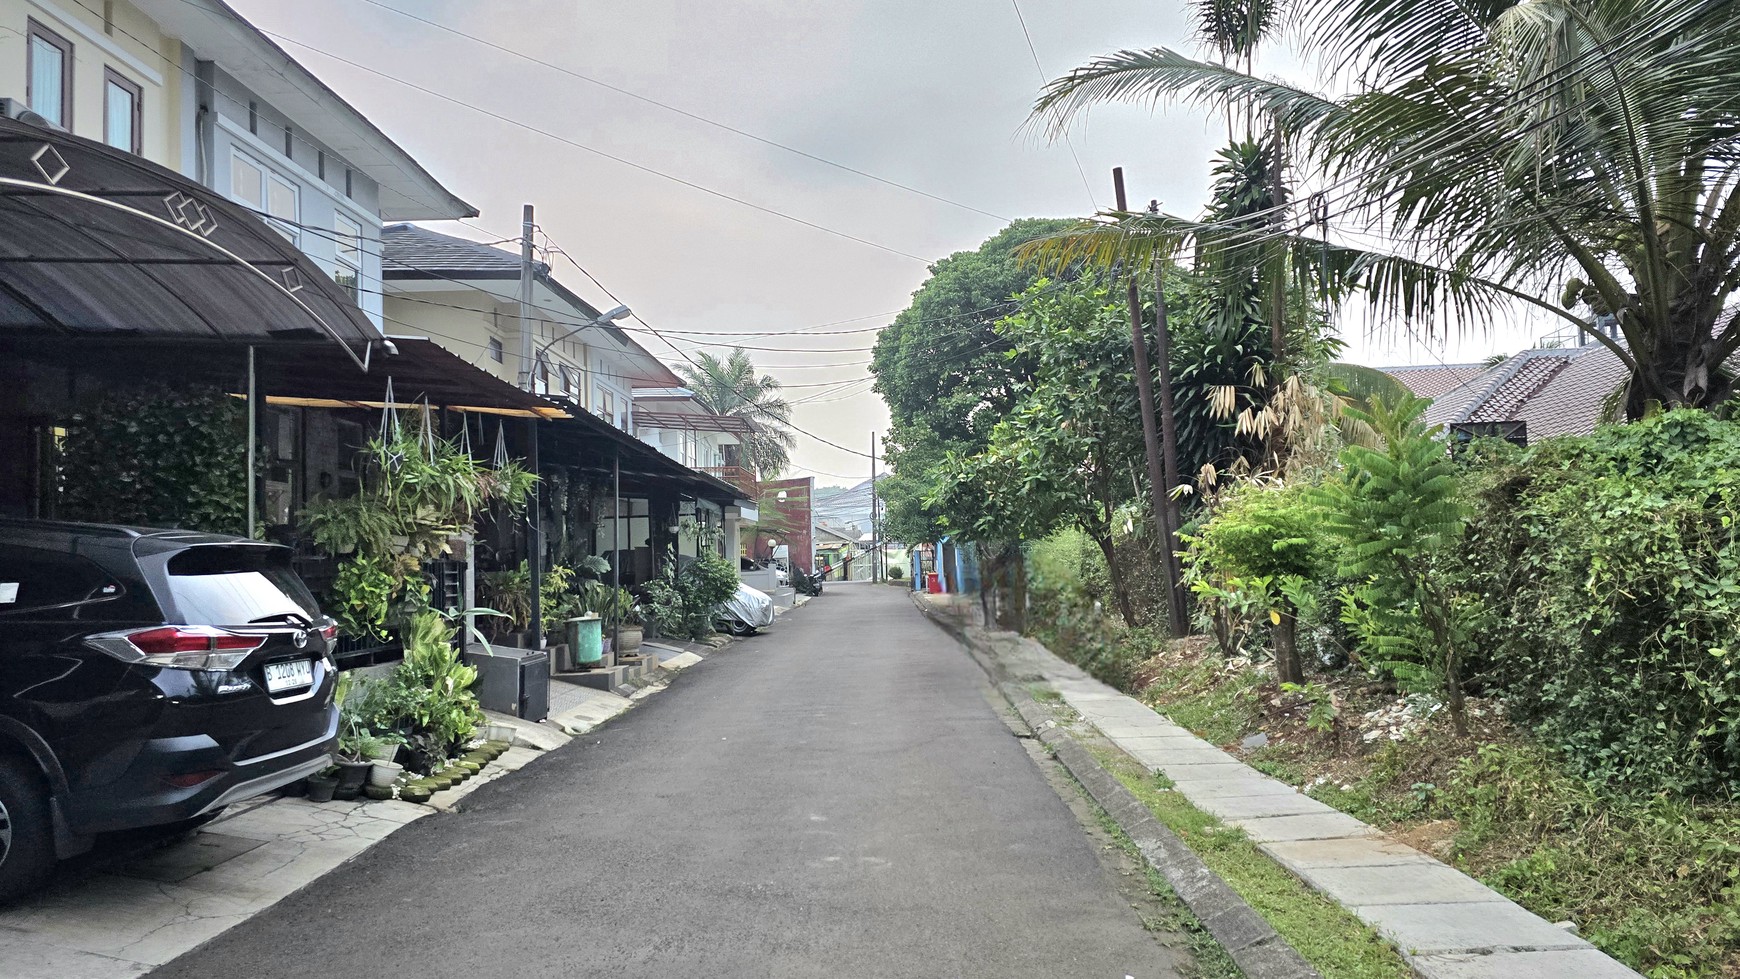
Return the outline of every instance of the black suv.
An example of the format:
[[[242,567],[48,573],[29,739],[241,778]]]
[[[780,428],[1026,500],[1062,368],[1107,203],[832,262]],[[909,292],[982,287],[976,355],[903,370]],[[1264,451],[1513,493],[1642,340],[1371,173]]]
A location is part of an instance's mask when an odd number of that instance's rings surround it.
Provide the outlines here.
[[[338,727],[331,648],[335,630],[291,567],[287,548],[223,535],[68,523],[0,520],[0,901],[24,892],[44,881],[56,860],[88,850],[97,833],[199,820],[234,802],[275,789],[328,766]]]

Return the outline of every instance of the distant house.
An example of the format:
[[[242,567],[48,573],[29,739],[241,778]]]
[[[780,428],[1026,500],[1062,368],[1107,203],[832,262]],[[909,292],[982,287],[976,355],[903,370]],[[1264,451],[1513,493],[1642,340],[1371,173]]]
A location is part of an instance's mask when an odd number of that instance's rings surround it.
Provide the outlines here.
[[[1468,364],[1394,368],[1386,370],[1417,395],[1433,400],[1424,417],[1428,423],[1442,425],[1457,437],[1492,436],[1523,444],[1554,436],[1588,434],[1599,424],[1612,419],[1628,373],[1626,367],[1608,347],[1592,344],[1583,346],[1522,351],[1493,367]]]

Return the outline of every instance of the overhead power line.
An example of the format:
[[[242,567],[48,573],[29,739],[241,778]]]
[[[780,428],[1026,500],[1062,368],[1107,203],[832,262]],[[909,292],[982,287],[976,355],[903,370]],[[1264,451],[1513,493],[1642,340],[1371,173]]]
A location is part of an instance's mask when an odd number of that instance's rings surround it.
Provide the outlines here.
[[[856,176],[963,210],[1005,222],[1012,221],[1009,217],[917,188],[804,150],[754,133],[619,86],[473,34],[468,33],[377,0],[362,0],[368,4],[511,56],[700,123]]]

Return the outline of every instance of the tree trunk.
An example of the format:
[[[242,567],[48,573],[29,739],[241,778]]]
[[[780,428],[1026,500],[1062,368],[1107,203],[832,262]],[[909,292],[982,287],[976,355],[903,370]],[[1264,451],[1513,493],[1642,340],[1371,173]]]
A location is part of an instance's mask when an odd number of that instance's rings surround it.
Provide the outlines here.
[[[1297,620],[1293,610],[1284,603],[1278,614],[1279,621],[1275,623],[1272,632],[1277,676],[1280,683],[1303,684],[1304,679],[1297,652],[1296,641]]]
[[[1138,624],[1133,605],[1129,596],[1112,539],[1094,533],[1094,540],[1101,550],[1106,562],[1114,600],[1125,623],[1133,627]]]
[[[1467,737],[1469,732],[1466,721],[1464,696],[1460,671],[1460,656],[1453,644],[1446,644],[1445,679],[1448,704],[1454,730],[1459,737]]]
[[[1016,543],[1012,561],[1012,586],[1010,598],[1011,610],[1011,626],[1016,632],[1026,633],[1026,617],[1028,598],[1024,553]]]

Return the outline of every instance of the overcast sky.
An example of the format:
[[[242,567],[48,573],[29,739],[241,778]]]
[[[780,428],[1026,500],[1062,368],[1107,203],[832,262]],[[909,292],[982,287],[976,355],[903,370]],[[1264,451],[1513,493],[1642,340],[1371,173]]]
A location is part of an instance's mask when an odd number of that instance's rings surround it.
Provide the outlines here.
[[[1196,214],[1205,198],[1216,130],[1200,113],[1113,107],[1096,110],[1070,145],[1046,143],[1020,130],[1041,81],[1011,0],[322,0],[230,0],[235,6],[371,119],[482,215],[468,224],[432,226],[473,238],[516,236],[521,204],[533,202],[543,231],[653,327],[688,349],[732,340],[677,332],[756,335],[807,329],[806,335],[744,340],[754,359],[789,385],[799,429],[863,453],[889,416],[865,380],[873,332],[903,307],[928,273],[925,262],[978,244],[1015,216],[1079,216],[1110,203],[1110,167],[1124,165],[1133,202],[1157,199],[1173,213]],[[1022,0],[1020,8],[1047,76],[1117,48],[1190,44],[1182,2]],[[1405,336],[1350,337],[1350,359],[1372,364],[1459,362],[1517,349],[1551,325],[1512,324],[1492,336],[1472,336],[1430,349]],[[827,160],[923,191],[949,203],[901,190],[705,124],[402,16],[390,7]],[[869,460],[801,435],[793,460],[825,485],[864,478]],[[556,276],[603,309],[614,303],[558,258]],[[680,180],[841,233],[832,234],[684,185]],[[509,123],[392,81],[396,78],[513,120]],[[673,364],[681,358],[645,333],[641,342]],[[617,162],[535,132],[534,128],[629,162]],[[361,70],[327,55],[368,65],[388,78]]]

